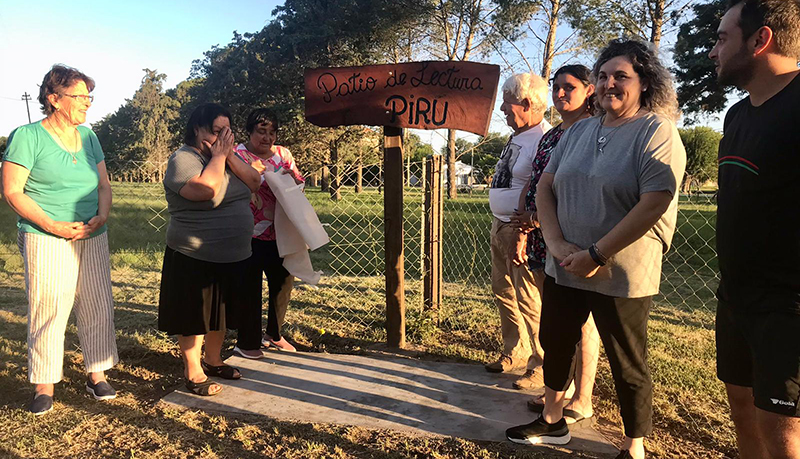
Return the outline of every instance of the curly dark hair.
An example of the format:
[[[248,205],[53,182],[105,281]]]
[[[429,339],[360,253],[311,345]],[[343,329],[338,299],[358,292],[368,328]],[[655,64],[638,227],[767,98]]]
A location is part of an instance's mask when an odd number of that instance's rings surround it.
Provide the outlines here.
[[[55,64],[51,69],[44,77],[39,92],[38,101],[41,105],[41,110],[47,117],[56,110],[47,99],[48,95],[55,94],[60,95],[63,91],[81,81],[85,83],[89,92],[92,92],[95,86],[94,80],[77,69],[60,64]]]
[[[672,77],[669,72],[660,61],[656,53],[649,44],[635,39],[619,38],[611,41],[601,52],[592,70],[592,76],[596,81],[601,66],[615,57],[624,56],[628,58],[632,64],[634,70],[638,75],[643,83],[647,85],[647,90],[642,92],[640,102],[642,107],[650,111],[664,116],[676,122],[680,116],[676,92],[674,88]],[[604,114],[605,110],[597,103],[597,110],[599,114]]]
[[[572,64],[570,65],[565,65],[559,68],[554,74],[551,83],[555,81],[559,75],[566,74],[578,79],[585,86],[587,86],[594,83],[590,69],[584,65],[578,64]],[[594,115],[596,111],[596,94],[592,93],[587,99],[587,109],[590,115]]]

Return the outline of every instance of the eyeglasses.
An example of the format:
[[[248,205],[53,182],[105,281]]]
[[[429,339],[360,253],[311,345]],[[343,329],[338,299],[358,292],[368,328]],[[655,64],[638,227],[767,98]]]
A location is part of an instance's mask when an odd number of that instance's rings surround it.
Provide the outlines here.
[[[72,98],[80,101],[85,103],[87,102],[91,103],[94,99],[94,95],[78,95],[62,94],[63,96]]]

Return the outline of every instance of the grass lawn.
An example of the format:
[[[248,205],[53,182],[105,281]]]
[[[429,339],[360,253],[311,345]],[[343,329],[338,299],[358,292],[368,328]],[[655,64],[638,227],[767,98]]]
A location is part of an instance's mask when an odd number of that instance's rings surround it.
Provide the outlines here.
[[[121,396],[107,403],[95,403],[84,393],[82,363],[73,324],[67,331],[65,380],[56,387],[56,411],[36,420],[24,411],[32,390],[26,379],[26,308],[13,216],[6,205],[0,211],[0,457],[18,458],[73,457],[154,458],[191,457],[226,458],[251,457],[324,458],[520,458],[563,457],[555,453],[535,453],[517,446],[443,438],[420,438],[400,433],[339,426],[281,422],[265,418],[212,415],[195,411],[176,411],[157,404],[158,399],[182,383],[182,371],[175,341],[155,330],[161,255],[167,218],[160,184],[114,184],[115,202],[109,224],[118,344],[122,363],[108,374]],[[652,457],[722,458],[735,456],[735,445],[722,385],[714,377],[713,290],[716,281],[713,248],[713,204],[701,197],[682,200],[679,232],[665,262],[663,289],[650,318],[650,360],[654,383],[655,430],[647,445]],[[331,234],[333,244],[312,254],[315,267],[327,272],[320,288],[299,285],[287,316],[286,333],[301,349],[314,352],[365,353],[384,350],[383,305],[382,196],[372,188],[359,195],[346,190],[341,202],[331,202],[326,194],[310,190],[308,195]],[[445,203],[444,252],[444,304],[438,313],[422,311],[419,278],[422,195],[409,188],[405,205],[407,333],[411,353],[419,358],[480,363],[493,359],[500,343],[499,323],[487,283],[489,277],[488,230],[491,221],[486,194],[476,194]],[[601,430],[618,439],[620,423],[608,364],[602,359],[594,400]]]

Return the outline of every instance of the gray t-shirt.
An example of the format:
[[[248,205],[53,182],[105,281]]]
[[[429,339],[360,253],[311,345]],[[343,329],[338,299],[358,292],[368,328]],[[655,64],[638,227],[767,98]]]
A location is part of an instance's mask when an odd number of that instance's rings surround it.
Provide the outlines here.
[[[557,215],[564,239],[585,249],[603,237],[623,219],[639,201],[642,193],[666,191],[673,195],[672,202],[655,226],[642,237],[615,255],[591,278],[581,278],[566,272],[548,253],[545,273],[555,278],[558,284],[615,297],[638,298],[657,294],[659,289],[662,257],[670,246],[676,225],[678,195],[677,188],[683,177],[686,163],[686,153],[675,124],[663,116],[649,113],[616,129],[601,127],[599,116],[580,121],[566,131],[553,153],[544,172],[554,174],[553,189],[557,204]],[[602,155],[597,151],[598,138],[603,135],[607,138]]]
[[[171,217],[167,231],[167,246],[178,252],[195,259],[218,263],[238,262],[251,256],[251,240],[254,222],[249,206],[251,193],[248,187],[226,167],[224,176],[219,193],[213,199],[206,201],[190,201],[179,194],[182,187],[190,180],[201,173],[210,160],[189,146],[184,145],[170,156],[164,180],[165,195]]]

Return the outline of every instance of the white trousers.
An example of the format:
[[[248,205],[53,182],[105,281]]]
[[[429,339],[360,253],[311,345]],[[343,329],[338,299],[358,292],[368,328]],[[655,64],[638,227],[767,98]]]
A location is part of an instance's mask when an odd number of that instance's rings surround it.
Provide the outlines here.
[[[34,384],[50,384],[59,382],[63,376],[63,368],[65,333],[70,312],[75,309],[78,334],[87,373],[106,371],[118,362],[118,357],[115,338],[108,241],[107,233],[88,239],[71,241],[51,236],[21,232],[18,236],[18,245],[24,261],[25,281],[28,300],[28,371],[29,381]]]

